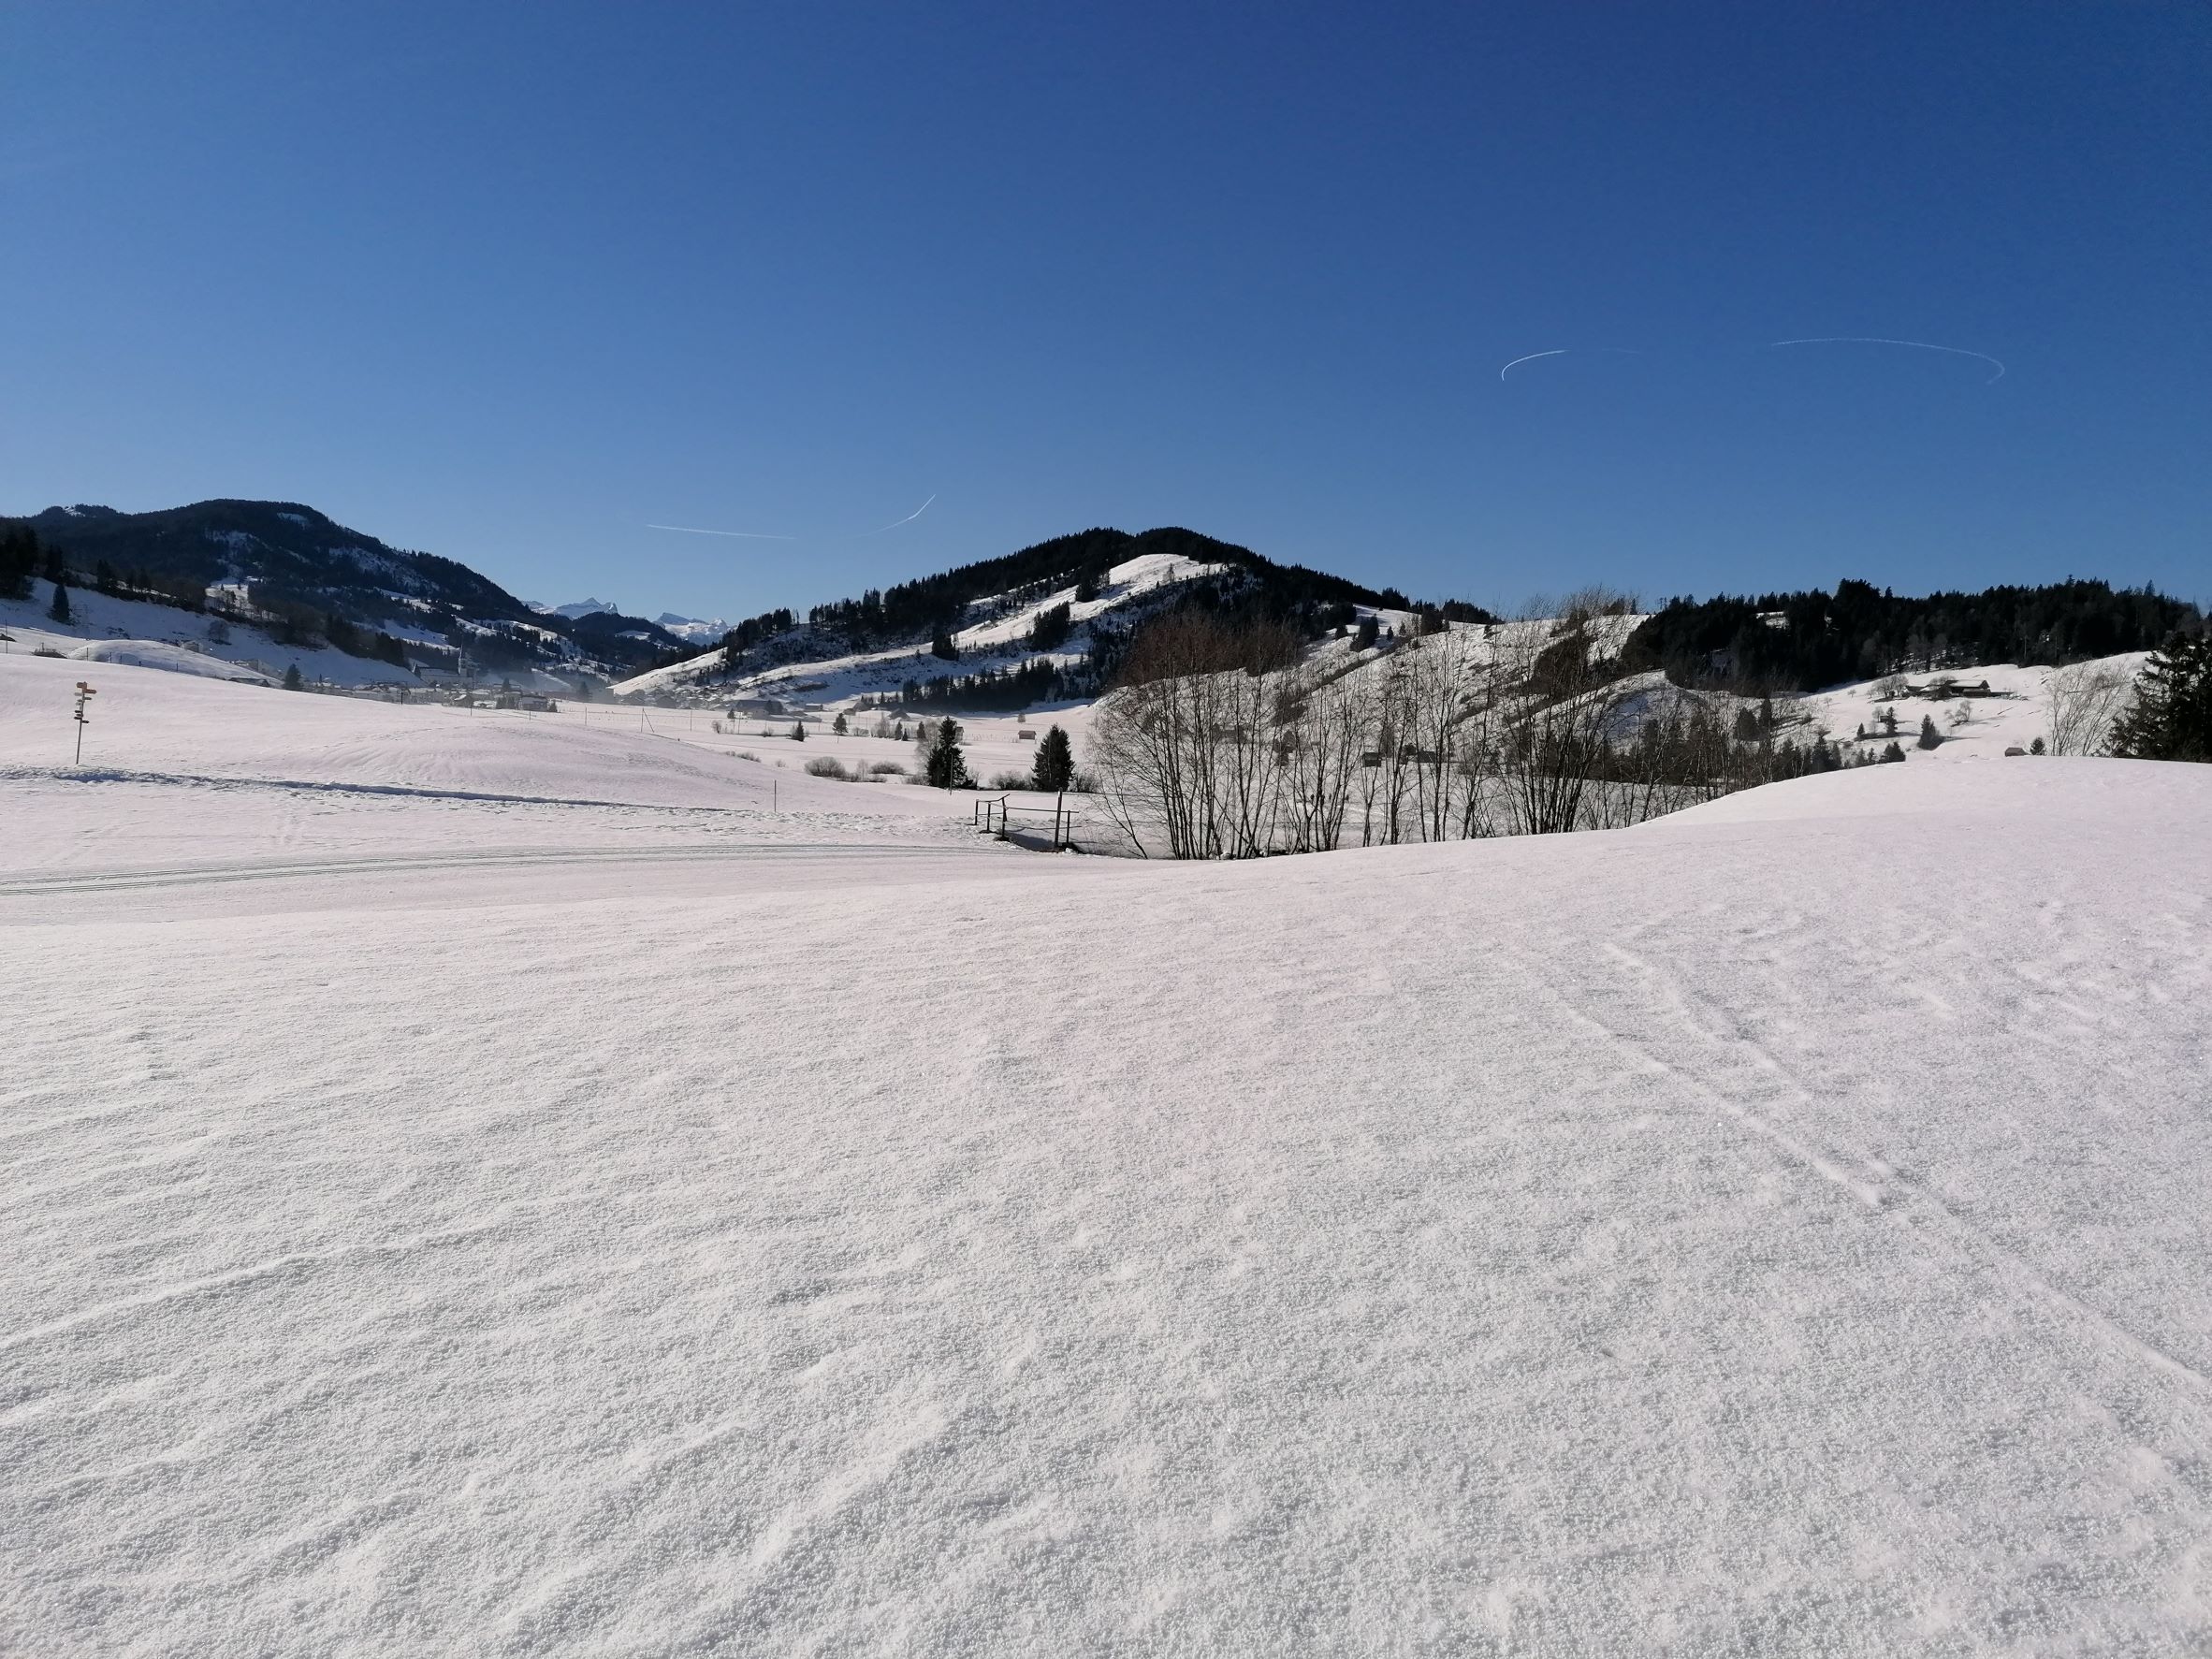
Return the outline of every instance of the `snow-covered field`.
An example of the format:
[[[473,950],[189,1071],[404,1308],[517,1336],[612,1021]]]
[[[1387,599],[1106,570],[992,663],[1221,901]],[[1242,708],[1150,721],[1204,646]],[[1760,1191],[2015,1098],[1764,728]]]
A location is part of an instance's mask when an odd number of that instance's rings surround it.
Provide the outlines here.
[[[735,756],[633,709],[598,722],[344,702],[105,664],[81,779],[54,698],[85,665],[0,657],[0,968],[11,989],[0,1131],[0,1652],[43,1655],[1231,1652],[2185,1653],[2212,1641],[2212,768],[2068,760],[1869,768],[1777,785],[1627,831],[1192,867],[1022,854],[968,836],[964,803],[915,788],[831,783]]]
[[[893,783],[851,784],[808,777],[801,744],[753,745],[761,759],[747,760],[739,738],[716,739],[703,716],[575,704],[552,716],[298,693],[108,663],[0,656],[0,786],[9,801],[7,869],[254,866],[265,858],[493,853],[530,850],[892,838],[966,846],[971,798]],[[72,686],[80,677],[95,685],[81,768],[73,764]]]

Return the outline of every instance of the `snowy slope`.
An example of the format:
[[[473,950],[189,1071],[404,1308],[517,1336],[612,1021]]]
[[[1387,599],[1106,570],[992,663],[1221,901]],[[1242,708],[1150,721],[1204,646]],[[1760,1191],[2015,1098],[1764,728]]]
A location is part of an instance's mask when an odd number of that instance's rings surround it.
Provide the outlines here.
[[[185,649],[210,665],[239,664],[246,672],[280,678],[286,668],[298,665],[304,678],[348,686],[420,685],[417,676],[383,662],[355,657],[327,647],[311,648],[280,644],[260,630],[242,623],[223,624],[227,638],[211,637],[209,617],[173,607],[109,596],[89,589],[69,589],[72,622],[58,625],[49,618],[53,585],[36,578],[29,600],[0,599],[0,632],[12,636],[2,648],[9,655],[31,653],[41,647],[71,653],[90,643],[119,650],[134,646],[141,648],[137,654],[159,666],[177,667]]]
[[[157,641],[109,638],[79,645],[64,653],[70,661],[154,669],[262,686],[282,685],[280,677],[210,655],[197,648]]]
[[[1180,868],[947,851],[871,866],[867,850],[540,868],[531,882],[452,864],[412,878],[0,885],[0,970],[14,988],[0,1171],[0,1652],[86,1653],[1327,1652],[2185,1653],[2212,1644],[2212,768],[2059,761],[1859,770],[1773,787],[1631,831]]]
[[[1870,681],[1837,688],[1801,700],[1804,711],[1847,747],[1867,754],[1878,753],[1888,740],[1877,724],[1882,710],[1895,709],[1899,741],[1911,760],[1952,762],[2002,755],[2008,747],[2026,749],[2037,739],[2051,737],[2049,686],[2054,668],[1997,664],[1898,677],[1912,691],[1928,691],[1943,679],[1990,690],[1990,696],[1884,695],[1885,680]],[[2149,654],[2138,652],[2096,660],[2085,666],[2110,669],[2131,680],[2139,674]],[[1935,749],[1918,750],[1916,741],[1923,718],[1932,719],[1944,742]],[[1862,725],[1869,735],[1862,743],[1855,736]]]

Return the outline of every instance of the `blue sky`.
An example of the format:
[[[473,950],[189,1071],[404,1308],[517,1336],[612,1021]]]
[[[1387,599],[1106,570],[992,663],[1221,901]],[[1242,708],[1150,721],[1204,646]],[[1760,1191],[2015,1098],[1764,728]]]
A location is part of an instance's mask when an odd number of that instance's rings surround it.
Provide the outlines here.
[[[465,560],[525,596],[730,616],[850,593],[1091,525],[1180,524],[1379,584],[1495,604],[1597,580],[1656,595],[1869,579],[1908,589],[2091,574],[2212,599],[2212,8],[2200,4],[1248,6],[138,6],[0,4],[0,512],[83,500],[139,510],[219,495],[298,499],[386,540]],[[1767,345],[1829,334],[1909,338],[1992,354],[2007,366],[1899,347]],[[792,543],[679,535],[651,522],[788,534]]]

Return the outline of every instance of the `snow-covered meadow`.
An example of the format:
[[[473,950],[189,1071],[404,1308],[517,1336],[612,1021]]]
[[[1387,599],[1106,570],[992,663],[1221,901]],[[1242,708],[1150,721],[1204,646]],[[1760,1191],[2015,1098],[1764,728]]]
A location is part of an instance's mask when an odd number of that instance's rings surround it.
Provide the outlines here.
[[[0,657],[0,958],[13,995],[0,1129],[0,1652],[31,1653],[2195,1652],[2212,1634],[2212,768],[2065,759],[1869,768],[1773,785],[1629,830],[1191,866],[1026,854],[972,836],[956,797],[806,778],[806,756],[634,709],[532,717],[313,697],[105,664],[82,774],[67,766],[69,662]]]

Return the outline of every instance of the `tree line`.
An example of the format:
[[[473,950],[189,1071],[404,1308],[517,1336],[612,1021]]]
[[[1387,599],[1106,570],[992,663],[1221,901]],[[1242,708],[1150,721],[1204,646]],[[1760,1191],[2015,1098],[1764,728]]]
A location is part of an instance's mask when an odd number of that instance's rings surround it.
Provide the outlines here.
[[[868,708],[956,709],[973,712],[1011,712],[1080,694],[1082,676],[1066,671],[1049,659],[1030,659],[1009,668],[986,667],[972,674],[928,680],[906,679],[895,696],[884,695],[863,699],[860,707]]]
[[[2073,580],[2037,587],[1998,586],[1975,593],[1943,592],[1912,598],[1847,578],[1831,593],[1814,591],[1670,600],[1637,628],[1623,654],[1627,669],[1663,668],[1675,684],[1751,694],[1808,692],[1834,684],[1975,663],[2059,664],[2153,648],[2176,631],[2202,628],[2198,607],[2149,589],[2116,589],[2103,581]]]

